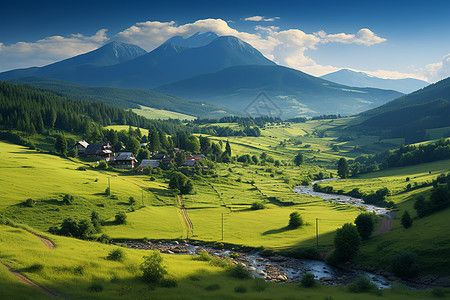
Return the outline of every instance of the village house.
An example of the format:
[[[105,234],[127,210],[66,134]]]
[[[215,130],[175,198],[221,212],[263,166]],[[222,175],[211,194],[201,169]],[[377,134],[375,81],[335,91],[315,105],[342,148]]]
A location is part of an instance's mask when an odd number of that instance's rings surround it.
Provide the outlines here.
[[[160,161],[159,160],[145,159],[143,161],[142,159],[142,163],[141,161],[140,167],[144,168],[148,166],[151,166],[153,168],[158,168],[159,166]]]
[[[192,160],[186,160],[182,162],[181,166],[191,167],[198,168],[197,161],[194,159],[190,159]]]
[[[189,154],[187,155],[186,156],[186,160],[193,160],[206,159],[206,156],[203,154]]]
[[[166,154],[158,153],[154,154],[151,158],[153,160],[162,160],[166,158]]]
[[[169,165],[169,164],[174,162],[174,159],[172,158],[165,158],[161,160],[161,164],[165,166]]]
[[[84,154],[87,158],[96,158],[96,159],[109,161],[114,155],[111,144],[108,142],[102,142],[104,143],[91,144],[87,146],[85,151]]]
[[[83,140],[78,142],[73,146],[71,148],[75,147],[77,151],[77,153],[80,157],[80,155],[84,155],[85,152],[87,147],[90,146],[88,145],[90,144]]]
[[[120,152],[114,160],[114,161],[115,168],[124,169],[130,169],[134,168],[135,164],[137,163],[137,159],[134,156],[132,152]]]

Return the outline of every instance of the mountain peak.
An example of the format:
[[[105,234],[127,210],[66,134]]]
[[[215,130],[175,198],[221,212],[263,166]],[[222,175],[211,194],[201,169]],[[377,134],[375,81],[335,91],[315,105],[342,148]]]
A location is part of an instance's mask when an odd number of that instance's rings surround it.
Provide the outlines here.
[[[177,46],[185,47],[186,48],[196,48],[206,46],[219,37],[216,33],[208,31],[209,32],[198,32],[188,37],[179,36],[175,36],[166,41],[165,43],[171,43]]]
[[[96,50],[96,51],[112,55],[117,58],[119,59],[123,58],[123,59],[127,60],[143,55],[147,53],[145,50],[138,46],[117,41],[113,41],[109,43]]]

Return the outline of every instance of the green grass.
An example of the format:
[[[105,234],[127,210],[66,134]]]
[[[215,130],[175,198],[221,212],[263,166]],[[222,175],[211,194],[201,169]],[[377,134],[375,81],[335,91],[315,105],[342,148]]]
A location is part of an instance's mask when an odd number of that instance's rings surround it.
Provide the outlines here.
[[[130,126],[128,125],[111,125],[104,128],[109,129],[113,129],[117,131],[121,131],[124,130],[128,132]],[[147,137],[149,132],[148,129],[140,128],[139,128],[141,132],[142,135],[147,135]],[[138,128],[139,127],[131,126],[131,128],[134,130]]]
[[[404,191],[409,183],[413,186],[416,182],[419,185],[426,182],[430,183],[440,174],[450,172],[450,160],[443,160],[434,162],[411,166],[389,169],[384,170],[361,175],[357,177],[348,179],[327,182],[322,184],[325,186],[332,186],[334,190],[343,190],[346,192],[350,191],[355,188],[359,188],[363,192],[373,192],[381,188],[388,187],[392,194],[396,194]],[[408,176],[411,181],[405,181]]]
[[[166,110],[162,110],[154,108],[143,106],[140,105],[140,109],[132,109],[132,111],[139,115],[143,116],[149,119],[171,119],[188,120],[192,120],[196,119],[196,117],[176,112]]]
[[[123,249],[127,258],[122,262],[105,260],[108,253],[118,247],[54,236],[49,237],[58,245],[54,250],[47,249],[41,241],[31,234],[21,229],[0,225],[0,262],[16,268],[36,283],[46,287],[70,299],[230,299],[322,299],[329,296],[339,300],[348,299],[379,299],[378,296],[366,294],[351,294],[343,287],[318,286],[311,289],[303,288],[298,284],[280,284],[268,283],[263,293],[255,290],[256,280],[241,280],[228,277],[222,268],[212,266],[205,262],[191,260],[191,256],[177,255],[162,255],[170,276],[179,284],[174,288],[150,287],[140,280],[141,273],[139,265],[148,252],[144,250]],[[40,291],[22,284],[0,265],[0,296],[4,299],[48,299]],[[383,299],[428,299],[431,295],[431,291],[406,291],[399,294],[391,291],[383,291]],[[100,284],[103,288],[103,292],[95,293],[88,290],[92,284]],[[248,291],[242,294],[233,292],[236,286],[244,286]],[[41,265],[43,270],[33,271],[28,267],[37,264]],[[219,289],[211,291],[205,288],[212,285],[218,285]]]

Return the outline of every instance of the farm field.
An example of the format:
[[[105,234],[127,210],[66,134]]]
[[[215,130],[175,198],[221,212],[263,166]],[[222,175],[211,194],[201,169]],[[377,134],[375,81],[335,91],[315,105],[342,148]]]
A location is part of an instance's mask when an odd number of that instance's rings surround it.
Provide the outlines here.
[[[56,245],[56,249],[49,249],[35,236],[23,229],[0,225],[0,247],[2,256],[0,258],[0,295],[4,300],[21,294],[22,299],[49,299],[41,291],[18,282],[16,278],[5,269],[4,264],[19,270],[34,282],[64,297],[72,299],[234,299],[266,299],[269,293],[271,299],[322,299],[329,296],[339,300],[350,299],[379,299],[379,296],[367,294],[351,294],[343,287],[320,286],[310,289],[304,288],[297,284],[282,284],[268,283],[264,285],[264,290],[256,289],[258,282],[254,279],[243,280],[229,277],[222,268],[211,266],[208,262],[194,261],[189,255],[162,255],[164,264],[167,268],[169,276],[176,280],[177,286],[172,288],[150,287],[140,280],[141,273],[139,266],[148,251],[122,248],[126,255],[122,263],[105,259],[109,252],[117,247],[51,235],[47,235]],[[383,299],[428,299],[431,295],[431,291],[414,291],[402,290],[400,294],[389,290],[383,292]],[[237,293],[233,290],[238,286],[243,286],[247,293]],[[90,291],[93,286],[103,288],[100,292]],[[217,290],[207,290],[210,285],[218,286]]]
[[[162,110],[139,105],[141,109],[132,109],[132,111],[141,116],[143,116],[149,119],[171,119],[188,120],[192,120],[196,119],[196,117],[176,112],[166,110]]]

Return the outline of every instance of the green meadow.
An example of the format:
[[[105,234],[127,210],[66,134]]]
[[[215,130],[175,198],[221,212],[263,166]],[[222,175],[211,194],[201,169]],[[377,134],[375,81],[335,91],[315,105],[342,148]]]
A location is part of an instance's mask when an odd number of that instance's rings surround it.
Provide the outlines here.
[[[168,288],[146,285],[140,278],[142,274],[139,267],[148,251],[122,248],[126,256],[122,262],[106,260],[108,253],[117,247],[63,237],[47,235],[56,245],[56,249],[49,249],[34,235],[20,228],[0,225],[0,297],[4,299],[48,299],[49,297],[36,288],[21,283],[7,271],[5,265],[18,270],[34,282],[47,288],[65,298],[75,299],[266,299],[270,294],[270,299],[323,299],[328,296],[334,299],[380,299],[380,296],[349,293],[345,287],[317,286],[313,288],[305,288],[298,284],[280,283],[262,283],[254,279],[243,280],[229,277],[223,268],[211,266],[208,262],[196,261],[187,255],[163,255],[163,265],[168,269],[168,275],[177,282],[176,287]],[[428,299],[432,296],[431,291],[388,290],[383,292],[382,299]],[[241,288],[245,293],[235,293],[236,286]],[[98,289],[100,285],[101,291],[93,292],[93,287]]]
[[[143,116],[149,119],[171,119],[188,120],[192,120],[196,119],[196,117],[184,114],[166,110],[162,110],[154,108],[143,106],[140,105],[140,109],[132,109],[132,111],[141,116]]]

